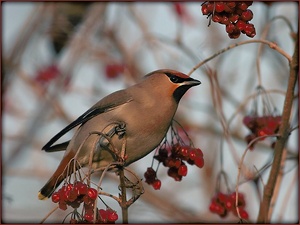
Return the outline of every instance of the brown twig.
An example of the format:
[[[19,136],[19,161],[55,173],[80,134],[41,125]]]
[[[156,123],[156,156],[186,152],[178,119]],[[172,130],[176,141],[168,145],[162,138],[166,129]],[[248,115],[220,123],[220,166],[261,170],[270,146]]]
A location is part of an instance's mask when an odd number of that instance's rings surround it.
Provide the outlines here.
[[[236,194],[236,200],[235,205],[237,212],[238,217],[241,219],[242,219],[240,215],[238,204],[238,194],[239,186],[240,182],[239,182],[241,174],[241,172],[244,160],[247,153],[250,148],[253,144],[261,139],[263,139],[267,137],[274,137],[279,136],[276,134],[274,135],[268,135],[260,136],[255,138],[251,141],[249,143],[247,146],[247,147],[242,156],[238,166],[238,172],[236,186],[236,190],[235,188]]]
[[[58,205],[52,209],[42,220],[40,223],[44,223],[47,219],[48,218],[50,218],[48,217],[52,215],[51,214],[55,212],[59,207]]]
[[[263,199],[260,205],[259,213],[257,221],[259,223],[269,223],[268,216],[269,213],[271,200],[274,192],[281,163],[283,151],[290,134],[290,126],[289,122],[293,103],[294,90],[297,82],[299,68],[298,61],[298,53],[299,43],[296,41],[296,45],[292,60],[289,60],[290,64],[290,73],[287,90],[282,112],[282,123],[278,132],[279,136],[275,144],[274,153],[274,158],[268,181],[264,189]]]
[[[122,219],[123,224],[128,224],[128,211],[127,198],[126,187],[125,180],[124,169],[122,168],[120,169],[119,170],[120,187],[121,189],[121,203],[120,205],[122,209]]]

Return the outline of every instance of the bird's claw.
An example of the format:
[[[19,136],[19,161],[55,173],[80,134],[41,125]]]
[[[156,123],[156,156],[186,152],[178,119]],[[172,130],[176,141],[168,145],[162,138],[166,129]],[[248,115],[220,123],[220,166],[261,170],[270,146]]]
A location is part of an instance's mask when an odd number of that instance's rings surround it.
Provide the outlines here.
[[[117,126],[115,126],[115,134],[117,134],[119,138],[119,139],[123,138],[126,132],[126,123],[122,122],[119,122]]]

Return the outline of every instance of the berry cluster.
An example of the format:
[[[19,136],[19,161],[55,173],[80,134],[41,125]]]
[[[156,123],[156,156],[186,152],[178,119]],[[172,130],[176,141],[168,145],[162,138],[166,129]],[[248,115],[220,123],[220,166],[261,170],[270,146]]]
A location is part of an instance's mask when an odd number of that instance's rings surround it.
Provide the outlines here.
[[[85,222],[93,222],[94,218],[94,211],[95,201],[98,197],[98,193],[96,189],[90,187],[86,184],[77,180],[74,184],[69,183],[63,186],[57,191],[52,194],[52,201],[59,204],[59,208],[62,210],[66,210],[68,205],[72,207],[72,208],[77,209],[83,202],[84,213],[82,217],[83,221],[77,220],[73,218],[71,219],[70,223]],[[97,211],[97,215],[96,222],[99,223],[110,223],[114,222],[119,218],[115,211],[109,209],[105,210],[101,209]]]
[[[176,181],[181,181],[183,176],[187,176],[188,169],[184,161],[185,161],[191,165],[195,165],[201,169],[204,165],[203,153],[199,148],[195,148],[188,146],[181,146],[178,142],[168,150],[165,148],[159,148],[158,154],[153,157],[165,166],[169,168],[168,171],[168,175]],[[154,189],[156,190],[160,189],[161,185],[161,181],[157,178],[156,171],[152,167],[148,167],[144,175],[145,178],[145,182],[153,186]]]
[[[257,137],[265,136],[266,135],[272,135],[277,133],[279,129],[281,122],[281,116],[275,116],[271,115],[259,116],[256,115],[252,116],[245,116],[243,120],[244,125],[251,131],[251,134],[247,135],[246,138],[245,138],[248,144],[254,139]],[[254,145],[255,144],[251,145],[250,149],[253,149]],[[259,140],[263,140],[265,138],[263,138]]]
[[[160,164],[168,168],[168,176],[172,177],[176,181],[181,181],[182,177],[186,176],[188,172],[188,168],[185,162],[191,165],[195,165],[201,169],[204,165],[204,160],[202,151],[198,148],[194,148],[192,142],[187,133],[184,129],[178,122],[174,120],[171,125],[170,130],[171,141],[170,142],[167,140],[169,136],[167,135],[162,143],[156,148],[156,152],[153,158],[152,165],[154,164],[154,159],[158,161],[158,168]],[[150,166],[144,174],[145,182],[153,186],[155,190],[160,189],[161,185],[161,181],[157,177],[157,172]],[[186,144],[187,141],[190,144]],[[177,126],[173,126],[176,124]]]
[[[152,167],[148,167],[146,172],[144,174],[145,179],[147,179],[144,181],[150,185],[152,185],[155,190],[159,190],[161,186],[161,182],[157,177],[156,172]]]
[[[207,1],[202,4],[201,10],[203,15],[211,16],[211,21],[222,24],[226,26],[226,31],[231,39],[235,39],[239,37],[241,33],[245,34],[249,37],[253,38],[256,34],[255,28],[253,24],[248,22],[253,19],[253,13],[248,7],[252,5],[253,1],[229,1],[227,2]]]
[[[53,64],[48,66],[47,66],[42,69],[38,70],[35,76],[35,80],[39,83],[44,84],[46,84],[58,77],[60,75],[60,71],[57,65]]]
[[[199,148],[195,148],[188,146],[182,146],[178,143],[174,145],[173,145],[169,151],[165,148],[160,148],[157,155],[153,157],[165,166],[169,168],[168,171],[168,175],[173,178],[177,181],[181,181],[183,176],[187,176],[188,169],[184,161],[192,165],[194,165],[194,164],[200,168],[204,166],[203,152]]]
[[[116,78],[121,74],[123,73],[125,69],[125,65],[121,63],[111,63],[106,65],[105,66],[105,74],[107,78],[112,79]]]
[[[236,193],[234,192],[230,194],[226,194],[219,192],[213,197],[213,198],[209,207],[209,209],[212,213],[216,213],[217,214],[221,217],[226,217],[230,211],[233,212],[234,215],[238,216],[237,210],[236,207]],[[239,213],[241,218],[247,220],[249,216],[245,208],[246,203],[245,202],[244,196],[242,193],[238,193],[238,205]]]

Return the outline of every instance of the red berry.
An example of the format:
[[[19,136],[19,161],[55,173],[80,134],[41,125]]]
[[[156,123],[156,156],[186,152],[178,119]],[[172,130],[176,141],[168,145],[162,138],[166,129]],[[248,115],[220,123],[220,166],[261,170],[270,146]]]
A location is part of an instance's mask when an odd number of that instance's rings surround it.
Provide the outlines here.
[[[197,156],[196,154],[196,150],[194,149],[192,149],[189,153],[189,158],[194,161]]]
[[[181,165],[178,169],[178,175],[182,176],[186,176],[188,171],[188,170],[187,166],[183,164],[184,165]]]
[[[214,201],[212,201],[209,207],[209,210],[214,213],[216,212],[216,202]]]
[[[238,20],[236,24],[236,27],[241,31],[245,29],[246,25],[246,23],[244,21],[240,20]]]
[[[233,33],[236,28],[234,24],[230,23],[227,25],[226,26],[226,32],[229,33]]]
[[[67,191],[66,194],[68,201],[72,202],[76,200],[78,195],[77,194],[76,190],[74,189]]]
[[[247,211],[240,207],[239,208],[239,213],[242,219],[243,219],[247,220],[249,217],[248,213],[247,212]]]
[[[229,18],[230,22],[234,23],[235,22],[239,19],[240,16],[236,14],[231,14]]]
[[[225,193],[219,192],[217,195],[217,200],[221,203],[225,203],[228,198],[227,199],[227,195],[223,194]]]
[[[115,222],[118,218],[118,213],[117,215],[116,211],[114,211],[111,209],[107,209],[107,218],[108,222]]]
[[[67,206],[65,202],[60,201],[59,204],[59,208],[62,210],[66,210],[67,208]]]
[[[159,190],[161,186],[161,181],[158,179],[156,179],[152,184],[152,185],[155,190]]]
[[[199,157],[203,157],[203,153],[200,148],[196,148],[195,151],[196,151],[196,155]]]
[[[38,82],[43,83],[47,83],[52,80],[59,76],[60,75],[60,71],[58,67],[55,65],[51,65],[44,68],[42,69],[37,72],[35,79]]]
[[[154,181],[156,177],[156,173],[152,167],[148,167],[146,172],[144,174],[145,180],[146,178],[145,182],[149,184],[152,184]]]
[[[245,29],[244,29],[247,36],[253,38],[256,34],[255,28],[253,24],[249,23],[250,24],[246,24]]]
[[[232,209],[234,205],[232,201],[231,200],[227,198],[225,202],[225,207],[227,210],[231,210]]]
[[[244,2],[242,2],[238,4],[238,8],[239,8],[244,11],[248,8],[248,5]]]
[[[180,154],[184,157],[188,157],[190,149],[190,147],[188,146],[182,146],[180,149]]]
[[[94,217],[93,213],[87,213],[84,215],[84,219],[89,222],[92,222]]]
[[[204,165],[204,159],[201,157],[197,157],[194,161],[196,166],[200,168],[202,168]]]
[[[222,21],[222,16],[221,16],[218,14],[214,14],[212,17],[212,21],[218,23]]]
[[[88,188],[87,193],[88,196],[93,200],[94,200],[98,197],[98,193],[96,189],[92,188]]]
[[[83,201],[86,205],[90,205],[94,203],[95,200],[92,200],[88,195],[84,195],[83,197]]]
[[[68,185],[67,183],[66,190],[67,191],[72,190],[74,186],[73,184],[69,183]]]
[[[210,12],[208,13],[212,13],[214,9],[214,3],[212,3],[208,2],[207,5],[207,10]]]
[[[251,10],[247,9],[247,10],[243,12],[240,18],[245,21],[247,22],[248,21],[252,20],[253,16],[253,12]]]
[[[105,68],[105,73],[107,78],[115,78],[120,75],[124,71],[125,67],[123,64],[113,63],[115,64],[107,64]]]
[[[215,8],[216,12],[223,12],[225,10],[225,6],[223,2],[215,2]]]
[[[225,4],[230,8],[235,8],[236,4],[234,1],[230,1],[232,2],[226,2]]]
[[[74,186],[74,190],[78,192],[76,193],[79,195],[85,195],[87,193],[88,187],[87,185],[81,182],[77,182]]]
[[[102,209],[100,209],[99,212],[101,219],[102,222],[106,223],[108,216],[108,212],[106,210]]]
[[[61,200],[60,195],[58,192],[54,192],[52,195],[52,202],[56,203],[60,201]]]
[[[203,15],[208,15],[210,13],[208,9],[206,4],[203,4],[201,8],[201,10]]]
[[[226,25],[230,23],[230,21],[228,17],[227,16],[223,16],[221,22],[219,23],[224,24]]]

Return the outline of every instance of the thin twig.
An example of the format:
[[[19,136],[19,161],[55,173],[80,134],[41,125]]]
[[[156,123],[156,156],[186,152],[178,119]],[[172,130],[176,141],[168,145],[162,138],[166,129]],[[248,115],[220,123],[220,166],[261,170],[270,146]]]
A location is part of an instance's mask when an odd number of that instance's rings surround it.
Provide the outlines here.
[[[212,59],[225,52],[234,48],[245,44],[256,43],[262,43],[267,45],[272,49],[273,49],[278,52],[286,58],[290,62],[292,61],[292,57],[277,45],[275,43],[265,40],[247,40],[249,41],[245,41],[237,43],[236,43],[225,48],[216,53],[199,63],[194,67],[192,69],[187,75],[190,76],[190,75],[204,64],[211,60]]]
[[[285,147],[282,154],[281,164],[280,165],[280,169],[278,175],[278,176],[275,187],[273,196],[271,200],[270,207],[268,214],[268,221],[270,221],[272,216],[275,204],[277,201],[278,196],[284,173],[283,171],[284,169],[286,158],[287,152]]]
[[[238,206],[238,198],[239,182],[240,179],[242,166],[246,155],[251,146],[256,142],[261,139],[263,139],[267,137],[276,137],[280,136],[277,134],[273,134],[275,135],[266,135],[257,137],[250,141],[247,147],[242,156],[238,166],[238,172],[236,186],[236,190],[235,188],[236,194],[236,200],[235,205],[237,212],[238,217],[241,219],[242,219],[240,215],[239,209]]]
[[[122,168],[120,169],[119,170],[120,187],[121,189],[121,200],[122,216],[123,224],[128,224],[128,208],[127,204],[126,187],[125,180],[124,169]]]
[[[52,209],[42,220],[40,223],[44,223],[49,216],[56,211],[59,207],[58,205]]]

